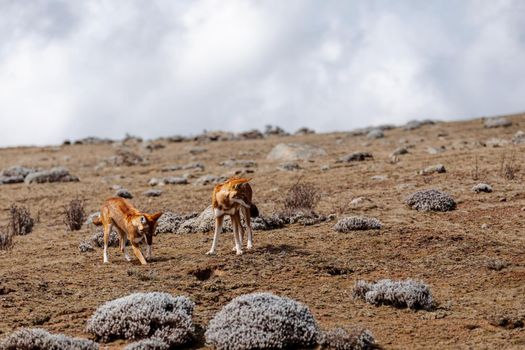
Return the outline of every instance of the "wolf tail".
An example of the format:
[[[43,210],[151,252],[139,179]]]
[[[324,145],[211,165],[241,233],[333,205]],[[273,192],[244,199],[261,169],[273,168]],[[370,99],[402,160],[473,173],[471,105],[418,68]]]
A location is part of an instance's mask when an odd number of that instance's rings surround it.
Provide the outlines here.
[[[95,216],[97,217],[94,217],[92,221],[94,225],[98,226],[102,225],[102,222],[100,216]]]
[[[258,217],[259,215],[259,211],[256,205],[252,203],[250,206],[250,216],[253,217]]]

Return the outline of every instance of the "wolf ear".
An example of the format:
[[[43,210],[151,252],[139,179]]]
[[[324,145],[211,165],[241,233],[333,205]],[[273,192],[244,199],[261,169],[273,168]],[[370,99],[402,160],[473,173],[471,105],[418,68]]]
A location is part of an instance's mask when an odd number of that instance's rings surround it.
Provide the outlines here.
[[[148,221],[153,222],[155,223],[160,217],[163,213],[161,212],[157,212],[157,213],[150,215],[148,215]]]

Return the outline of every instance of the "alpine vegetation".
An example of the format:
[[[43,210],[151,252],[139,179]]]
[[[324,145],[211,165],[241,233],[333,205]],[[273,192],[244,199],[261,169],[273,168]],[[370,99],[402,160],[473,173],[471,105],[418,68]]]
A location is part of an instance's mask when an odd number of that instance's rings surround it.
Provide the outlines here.
[[[316,344],[319,338],[320,331],[316,321],[307,306],[286,297],[280,297],[270,293],[254,293],[240,296],[234,299],[221,310],[209,323],[205,334],[206,344],[220,350],[267,349],[267,348],[278,349],[293,347],[308,347]]]
[[[382,223],[378,219],[374,218],[363,217],[355,216],[346,217],[338,221],[332,228],[336,231],[345,233],[356,230],[366,230],[379,229],[382,227]]]
[[[433,307],[433,298],[430,289],[426,284],[409,279],[397,281],[393,281],[389,279],[383,279],[371,284],[362,280],[357,281],[354,287],[353,292],[354,298],[361,299],[371,304],[378,305],[391,305],[395,307],[402,308],[407,307],[411,309],[418,309],[431,310]]]
[[[98,308],[87,322],[87,331],[105,342],[115,338],[124,339],[138,339],[151,338],[167,344],[168,347],[178,346],[188,343],[193,340],[194,328],[192,319],[194,304],[189,298],[182,296],[175,297],[167,293],[153,292],[149,293],[134,293],[124,297],[107,302]]]
[[[69,337],[62,334],[52,334],[43,329],[37,328],[23,328],[12,333],[1,341],[0,342],[0,349],[5,350],[61,350],[65,349],[70,350],[99,350],[99,345],[91,340]]]
[[[435,189],[428,189],[415,192],[406,198],[405,203],[413,209],[420,211],[440,211],[442,212],[454,210],[456,207],[456,203],[452,197],[448,194]]]
[[[482,183],[480,183],[472,187],[472,191],[476,193],[484,192],[489,193],[493,191],[492,187],[488,184]]]
[[[169,345],[162,341],[157,339],[144,339],[137,342],[132,343],[125,347],[124,350],[167,350],[171,347]]]
[[[375,346],[375,340],[372,334],[369,330],[358,327],[352,327],[348,330],[339,327],[322,333],[320,344],[322,349],[345,350],[362,350],[373,349]]]

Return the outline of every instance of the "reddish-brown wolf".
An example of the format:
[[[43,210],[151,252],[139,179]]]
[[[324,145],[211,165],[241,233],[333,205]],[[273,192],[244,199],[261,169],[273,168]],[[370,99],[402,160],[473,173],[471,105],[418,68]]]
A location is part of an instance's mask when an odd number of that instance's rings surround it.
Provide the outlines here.
[[[119,197],[107,199],[101,207],[100,216],[92,221],[96,226],[103,225],[104,229],[104,247],[103,260],[105,264],[109,262],[107,247],[108,248],[109,235],[114,226],[119,234],[120,248],[124,255],[127,261],[131,260],[126,250],[126,244],[129,239],[133,251],[136,256],[143,265],[147,263],[140,249],[139,245],[145,237],[147,245],[146,255],[149,259],[152,255],[152,242],[158,220],[162,213],[160,212],[150,215],[139,211],[127,200]]]
[[[251,217],[257,217],[259,214],[258,209],[252,202],[252,189],[249,183],[251,179],[245,178],[231,178],[224,183],[215,186],[212,195],[212,206],[215,217],[215,229],[213,241],[211,249],[206,254],[215,254],[218,242],[218,238],[222,230],[224,215],[230,215],[234,238],[235,245],[234,249],[237,255],[242,254],[242,244],[244,231],[241,222],[240,212],[242,212],[246,223],[248,234],[247,249],[253,248],[253,236],[251,222]]]

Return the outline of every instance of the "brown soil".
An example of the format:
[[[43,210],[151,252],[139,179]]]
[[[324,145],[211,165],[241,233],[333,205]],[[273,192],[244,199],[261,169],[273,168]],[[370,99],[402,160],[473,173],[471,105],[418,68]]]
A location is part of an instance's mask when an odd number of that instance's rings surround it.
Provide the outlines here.
[[[514,126],[507,128],[485,129],[481,120],[427,125],[413,131],[387,130],[385,138],[376,140],[340,133],[267,138],[263,140],[218,142],[198,144],[208,152],[191,155],[189,149],[197,146],[195,142],[165,143],[165,148],[149,152],[139,144],[130,147],[133,151],[148,157],[148,165],[124,166],[96,166],[104,159],[114,155],[117,149],[111,145],[81,145],[0,149],[0,168],[17,165],[47,168],[63,165],[80,178],[80,182],[72,183],[1,185],[0,190],[0,223],[6,224],[10,203],[27,205],[40,220],[31,234],[16,237],[12,251],[0,251],[0,338],[21,326],[35,326],[70,335],[89,337],[84,331],[87,318],[103,302],[138,291],[161,291],[188,296],[196,302],[195,321],[202,326],[223,306],[236,296],[257,291],[269,291],[296,299],[308,305],[323,328],[352,324],[369,328],[381,346],[387,349],[426,348],[525,348],[524,328],[509,329],[492,325],[490,320],[499,315],[510,315],[525,310],[525,195],[523,183],[525,145],[484,146],[480,143],[495,137],[510,140],[517,130],[525,130],[525,115],[510,116]],[[185,170],[162,173],[160,168],[197,161],[206,164],[205,174],[223,175],[233,171],[218,164],[229,157],[258,161],[252,181],[255,202],[264,216],[279,211],[286,189],[300,178],[318,184],[323,194],[317,211],[324,214],[363,215],[379,218],[384,226],[380,231],[361,231],[345,234],[332,231],[333,221],[311,226],[291,225],[279,230],[255,232],[255,249],[237,257],[232,251],[233,239],[230,232],[221,236],[218,255],[211,257],[204,254],[210,247],[212,234],[162,234],[155,237],[153,262],[141,267],[137,261],[127,263],[116,247],[110,249],[110,264],[102,264],[102,250],[80,254],[78,247],[80,241],[91,236],[94,228],[86,227],[76,232],[66,231],[63,206],[76,197],[84,199],[89,212],[96,211],[104,199],[114,194],[113,185],[121,185],[136,195],[132,201],[142,210],[169,210],[181,213],[200,211],[209,205],[212,186],[165,185],[161,197],[148,198],[143,195],[150,178],[194,172]],[[435,311],[415,311],[384,306],[377,307],[352,298],[352,289],[357,279],[376,280],[381,278],[422,280],[430,286],[437,304]],[[282,142],[304,142],[324,147],[328,155],[313,162],[300,163],[304,170],[293,172],[277,170],[278,162],[265,160],[273,146]],[[450,193],[458,203],[456,211],[442,213],[421,213],[403,205],[403,199],[415,190],[435,187]],[[505,179],[501,171],[502,158],[512,154],[520,168],[514,181]],[[339,157],[356,151],[371,152],[375,159],[346,165],[334,163]],[[446,165],[447,173],[423,176],[416,174],[419,170],[438,163]],[[390,154],[396,147],[414,145],[396,164],[391,162]],[[360,209],[349,205],[350,200],[359,196],[370,198],[375,205]],[[490,182],[495,192],[476,194],[470,190],[478,182]],[[509,264],[500,270],[488,267],[496,258]],[[445,152],[434,155],[427,153],[428,146],[448,148]],[[124,341],[109,343],[111,349],[122,348]],[[370,179],[376,175],[387,175],[385,180]],[[320,170],[325,163],[330,165],[329,171]]]

